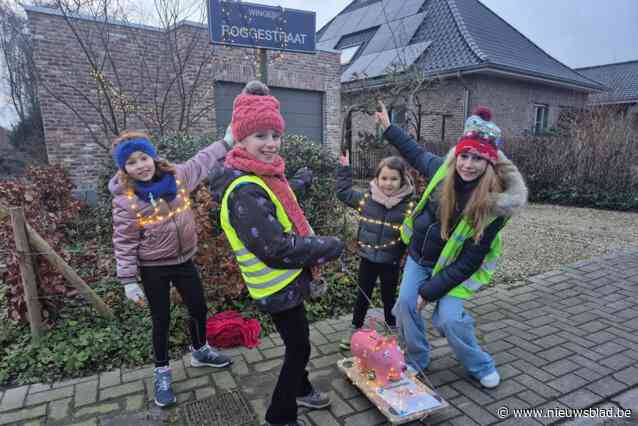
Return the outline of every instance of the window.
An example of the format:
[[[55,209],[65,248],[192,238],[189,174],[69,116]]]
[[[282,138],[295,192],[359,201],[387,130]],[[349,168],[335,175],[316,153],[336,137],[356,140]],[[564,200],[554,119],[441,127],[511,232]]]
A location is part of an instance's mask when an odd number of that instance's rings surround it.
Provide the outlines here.
[[[342,49],[341,50],[341,65],[346,65],[350,63],[357,52],[361,46],[361,44],[358,45],[349,47]]]
[[[548,125],[548,106],[541,104],[534,104],[534,116],[533,135],[541,135],[545,133],[547,129]]]

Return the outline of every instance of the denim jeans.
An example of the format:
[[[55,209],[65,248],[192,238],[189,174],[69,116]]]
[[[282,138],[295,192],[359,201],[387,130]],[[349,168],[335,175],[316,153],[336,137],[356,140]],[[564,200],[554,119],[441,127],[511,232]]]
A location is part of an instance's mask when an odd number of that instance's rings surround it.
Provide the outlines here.
[[[432,324],[437,331],[447,338],[448,343],[459,361],[472,376],[479,379],[496,371],[494,362],[491,356],[480,348],[475,335],[474,320],[464,309],[463,299],[451,296],[445,296],[438,300],[432,318]],[[393,310],[401,336],[406,344],[406,363],[418,371],[424,370],[429,364],[430,345],[427,340],[425,324],[420,311],[416,310],[418,291],[421,285],[431,276],[432,268],[421,266],[408,255],[404,269],[398,298]]]

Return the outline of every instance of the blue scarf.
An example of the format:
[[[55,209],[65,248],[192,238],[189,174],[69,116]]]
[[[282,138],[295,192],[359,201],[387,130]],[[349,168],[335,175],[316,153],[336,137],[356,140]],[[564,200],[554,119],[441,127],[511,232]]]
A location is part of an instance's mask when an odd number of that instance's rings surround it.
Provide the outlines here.
[[[164,173],[162,177],[158,180],[152,180],[148,182],[135,181],[135,194],[141,199],[149,203],[153,201],[157,201],[162,197],[166,202],[170,202],[176,198],[177,194],[177,186],[175,176],[169,173]]]

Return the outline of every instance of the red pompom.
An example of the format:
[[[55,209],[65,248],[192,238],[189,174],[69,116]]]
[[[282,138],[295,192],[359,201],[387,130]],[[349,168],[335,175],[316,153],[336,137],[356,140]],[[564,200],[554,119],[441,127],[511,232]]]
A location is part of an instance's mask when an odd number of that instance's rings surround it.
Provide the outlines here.
[[[484,120],[487,121],[491,121],[492,115],[491,111],[488,107],[480,106],[478,107],[477,107],[473,114],[480,117]]]

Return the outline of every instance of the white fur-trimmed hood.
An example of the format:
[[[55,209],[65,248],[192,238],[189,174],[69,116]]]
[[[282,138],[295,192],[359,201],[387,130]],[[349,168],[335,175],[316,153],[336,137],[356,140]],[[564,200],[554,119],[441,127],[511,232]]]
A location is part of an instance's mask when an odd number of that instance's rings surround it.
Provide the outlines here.
[[[516,215],[527,205],[528,195],[528,190],[523,177],[516,166],[507,158],[503,152],[499,150],[497,165],[501,171],[501,175],[503,178],[504,192],[490,194],[490,200],[492,203],[492,214],[495,216],[501,216],[510,217]],[[448,162],[454,155],[454,147],[448,153],[445,161]]]

